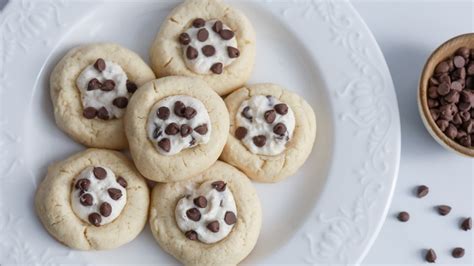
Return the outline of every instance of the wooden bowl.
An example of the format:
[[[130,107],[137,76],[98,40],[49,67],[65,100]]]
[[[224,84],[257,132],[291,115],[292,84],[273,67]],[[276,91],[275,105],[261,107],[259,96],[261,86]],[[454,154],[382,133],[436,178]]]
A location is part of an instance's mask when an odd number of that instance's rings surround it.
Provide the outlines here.
[[[446,136],[439,128],[432,117],[428,105],[428,94],[427,92],[429,84],[429,80],[433,74],[436,67],[439,63],[447,59],[455,53],[459,48],[464,47],[474,49],[474,33],[467,34],[464,34],[453,38],[444,43],[434,51],[428,59],[423,70],[419,83],[418,98],[418,104],[420,113],[423,121],[428,131],[435,139],[439,143],[444,147],[459,154],[470,157],[474,157],[474,147],[469,148],[461,145]]]

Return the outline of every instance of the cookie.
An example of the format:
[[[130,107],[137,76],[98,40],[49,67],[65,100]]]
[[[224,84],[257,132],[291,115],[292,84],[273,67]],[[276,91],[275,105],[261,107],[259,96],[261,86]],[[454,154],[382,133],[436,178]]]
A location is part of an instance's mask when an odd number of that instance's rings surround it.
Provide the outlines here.
[[[154,74],[144,61],[135,53],[116,44],[108,43],[98,43],[77,47],[69,51],[60,61],[53,70],[50,80],[50,91],[54,109],[54,113],[57,125],[73,139],[89,147],[115,149],[123,149],[128,146],[123,128],[123,116],[131,96],[139,86],[155,78]]]
[[[210,167],[219,157],[224,147],[229,129],[229,117],[224,101],[202,80],[195,78],[179,76],[170,76],[147,83],[136,92],[129,105],[125,118],[125,129],[129,144],[132,157],[139,171],[148,179],[160,182],[173,182],[183,180],[192,177]]]
[[[150,219],[151,230],[158,244],[166,251],[186,265],[236,265],[246,257],[255,246],[260,231],[262,218],[260,202],[255,190],[249,179],[242,173],[233,167],[218,160],[214,165],[201,174],[188,180],[175,183],[159,184],[153,189],[151,202]]]
[[[271,84],[259,84],[241,88],[230,95],[225,100],[230,116],[230,133],[222,155],[221,159],[237,167],[255,181],[269,183],[279,181],[295,173],[303,164],[310,154],[314,144],[316,133],[316,120],[313,110],[305,100],[297,95],[288,91],[277,85]]]
[[[150,50],[151,62],[152,67],[158,77],[174,75],[181,75],[201,78],[220,95],[225,95],[242,86],[251,75],[254,63],[256,50],[255,43],[255,32],[252,25],[243,13],[225,4],[220,0],[187,0],[173,10],[163,23]]]
[[[37,214],[47,231],[60,242],[72,248],[82,250],[100,250],[116,248],[133,240],[144,228],[147,219],[149,203],[149,191],[145,180],[138,172],[131,161],[120,153],[106,150],[90,149],[50,166],[46,177],[39,186],[36,195],[35,202]]]

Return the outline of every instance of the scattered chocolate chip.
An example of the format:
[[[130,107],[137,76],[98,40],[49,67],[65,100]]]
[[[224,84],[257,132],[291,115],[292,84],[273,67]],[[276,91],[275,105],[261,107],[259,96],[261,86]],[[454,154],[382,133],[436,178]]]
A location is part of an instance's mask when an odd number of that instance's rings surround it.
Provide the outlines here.
[[[442,73],[447,73],[449,70],[449,66],[448,62],[444,61],[440,63],[436,66],[435,71],[435,73],[439,74]]]
[[[461,68],[465,66],[466,61],[464,57],[460,56],[455,56],[453,59],[454,66],[457,68]]]
[[[190,38],[189,34],[185,33],[181,33],[183,34],[180,34],[179,38],[179,42],[183,45],[187,45],[191,42],[191,38]]]
[[[101,215],[105,217],[111,216],[110,215],[112,211],[112,207],[109,203],[105,202],[103,202],[100,206],[99,210]]]
[[[465,255],[465,251],[464,249],[460,247],[457,247],[452,250],[452,256],[455,258],[460,258],[464,256]]]
[[[85,108],[83,112],[83,116],[87,119],[92,119],[96,117],[97,115],[97,110],[95,108],[91,107],[86,107],[88,108]]]
[[[167,120],[169,118],[170,114],[170,109],[167,107],[166,107],[162,106],[164,107],[159,107],[156,113],[157,113],[157,117],[162,120]]]
[[[193,201],[196,206],[200,208],[204,208],[207,207],[207,203],[208,203],[206,198],[204,196],[200,196],[196,198]]]
[[[126,108],[128,104],[128,99],[125,97],[118,97],[113,100],[113,105],[114,105],[119,108],[122,109]]]
[[[227,184],[223,181],[216,181],[212,183],[211,186],[219,192],[221,192],[225,191]]]
[[[134,82],[127,80],[126,83],[126,87],[128,92],[132,94],[135,93],[138,88],[136,84]]]
[[[102,220],[100,214],[98,213],[91,213],[88,217],[89,222],[93,225],[97,227],[99,227]]]
[[[199,221],[201,219],[201,215],[200,211],[196,208],[194,208],[187,210],[186,213],[187,216],[190,220],[198,222],[196,221]]]
[[[207,134],[208,130],[208,128],[207,124],[203,124],[203,125],[197,127],[193,130],[195,131],[201,135],[203,135]]]
[[[458,132],[456,127],[452,124],[450,123],[448,127],[444,132],[449,138],[454,139],[456,137]]]
[[[216,74],[222,74],[223,70],[223,64],[221,63],[216,63],[211,66],[211,71]]]
[[[207,229],[214,233],[218,232],[219,230],[219,222],[217,221],[213,221],[207,224]]]
[[[97,117],[103,120],[109,120],[109,114],[106,108],[105,107],[101,107],[98,111],[97,113]]]
[[[403,222],[407,222],[409,220],[410,216],[408,212],[402,211],[404,212],[400,212],[397,217],[399,221]]]
[[[234,33],[234,32],[230,30],[222,29],[219,33],[222,39],[227,40],[229,40],[233,38],[235,34]]]
[[[198,56],[198,52],[194,47],[190,46],[189,45],[186,51],[186,55],[189,60],[193,60],[197,58]]]
[[[432,119],[436,121],[439,117],[440,115],[440,111],[437,109],[430,109],[431,116],[434,118]]]
[[[193,119],[196,116],[197,112],[193,107],[186,107],[184,111],[184,117],[189,120]]]
[[[183,124],[182,126],[181,124],[180,133],[183,138],[184,138],[190,135],[193,131],[192,127],[188,126],[190,125]]]
[[[154,131],[153,132],[153,137],[154,139],[158,139],[162,134],[161,128],[160,127],[156,127]]]
[[[211,56],[215,55],[216,51],[215,47],[211,45],[206,45],[201,49],[203,54],[207,57],[211,57]]]
[[[196,232],[192,230],[188,231],[185,234],[185,236],[189,239],[194,241],[198,239],[198,235],[197,232]]]
[[[274,108],[278,114],[282,115],[286,115],[288,112],[288,106],[285,104],[276,104]]]
[[[88,191],[89,188],[91,183],[90,180],[86,179],[81,179],[77,181],[75,187],[77,189],[79,189],[83,191]]]
[[[184,117],[185,113],[186,107],[181,101],[176,101],[174,105],[174,111],[175,115],[177,115],[179,117]]]
[[[224,220],[226,224],[231,225],[235,224],[237,220],[236,216],[233,212],[229,211],[228,210],[225,214]]]
[[[461,92],[463,88],[463,86],[461,82],[459,81],[455,81],[451,83],[451,90],[458,92]]]
[[[443,216],[445,216],[450,213],[451,209],[451,207],[447,205],[439,205],[441,206],[437,206],[438,213]]]
[[[169,152],[171,148],[171,143],[169,139],[168,138],[164,138],[162,139],[158,142],[158,146],[163,150],[166,152]]]
[[[215,22],[212,28],[214,32],[219,33],[220,33],[220,32],[223,28],[223,24],[222,22],[218,20],[218,21]]]
[[[204,42],[208,39],[209,35],[209,31],[208,33],[207,29],[203,28],[204,29],[200,29],[197,34],[197,38],[200,42]]]
[[[196,140],[193,136],[189,144],[190,146],[194,146],[196,144]]]
[[[113,200],[117,200],[121,198],[122,197],[122,193],[120,189],[113,188],[109,188],[108,190],[107,188],[107,191],[109,195]]]
[[[90,91],[94,90],[101,89],[102,85],[102,84],[98,79],[94,78],[90,80],[88,84],[87,90]]]
[[[119,176],[116,181],[124,188],[126,188],[128,185],[127,181],[121,176]]]
[[[244,139],[248,132],[248,130],[244,127],[238,127],[235,132],[235,137],[239,140],[240,140]]]
[[[91,194],[87,193],[85,194],[83,194],[79,199],[81,205],[86,206],[92,206],[93,204],[93,196]]]
[[[426,196],[429,192],[429,188],[428,187],[424,185],[420,185],[419,187],[418,185],[417,192],[417,196],[418,198],[422,198]]]
[[[101,88],[99,88],[103,91],[112,91],[115,87],[116,84],[115,83],[113,80],[105,80]]]
[[[228,56],[231,58],[238,58],[240,55],[240,51],[236,48],[229,46],[227,48]]]
[[[470,49],[466,47],[462,47],[458,49],[455,53],[457,55],[459,55],[465,58],[466,60],[469,57],[470,53]]]
[[[439,95],[443,96],[447,95],[450,91],[450,87],[449,83],[445,82],[441,83],[438,87],[438,90],[437,91]]]
[[[101,58],[99,58],[99,60],[98,58],[94,64],[94,68],[100,72],[104,71],[106,67],[106,65],[105,61]]]
[[[470,217],[465,219],[464,219],[462,223],[461,224],[461,229],[465,231],[471,230],[472,228],[472,218]]]
[[[257,147],[261,147],[265,146],[266,142],[266,137],[262,135],[257,136],[253,137],[253,142]]]
[[[201,18],[198,18],[194,20],[192,24],[195,28],[200,28],[204,26],[206,22],[205,21],[205,20]]]
[[[425,258],[427,262],[434,263],[436,261],[437,257],[435,251],[433,249],[429,249],[428,251],[427,249],[427,252],[425,256]]]
[[[278,123],[278,124],[274,126],[273,131],[276,134],[280,136],[286,135],[285,134],[287,131],[287,129],[285,125],[286,124],[281,123]]]
[[[267,123],[271,124],[275,121],[276,117],[276,112],[273,110],[269,110],[264,113],[264,118]]]
[[[250,108],[249,106],[246,106],[241,113],[242,116],[247,119],[251,121],[253,120],[253,117],[249,114]]]
[[[436,121],[436,123],[440,129],[441,131],[445,131],[446,129],[449,125],[449,121],[442,119],[440,119]]]
[[[458,92],[454,90],[452,90],[443,98],[447,101],[445,102],[452,103],[458,103],[460,98],[460,96]]]
[[[171,123],[166,127],[165,132],[168,135],[173,136],[179,133],[180,128],[178,124],[175,123]]]
[[[101,167],[94,167],[93,172],[94,175],[97,179],[102,180],[106,178],[107,177],[107,173],[105,169]]]

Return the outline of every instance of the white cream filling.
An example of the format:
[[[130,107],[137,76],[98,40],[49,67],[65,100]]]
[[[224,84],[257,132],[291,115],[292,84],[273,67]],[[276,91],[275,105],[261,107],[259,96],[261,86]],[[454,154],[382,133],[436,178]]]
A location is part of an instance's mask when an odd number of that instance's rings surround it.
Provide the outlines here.
[[[188,188],[187,195],[180,200],[177,205],[175,211],[175,216],[178,226],[183,233],[184,234],[191,230],[196,232],[199,241],[209,244],[215,243],[225,238],[231,231],[234,225],[234,224],[228,225],[224,219],[227,212],[233,212],[237,218],[237,210],[234,198],[228,186],[224,191],[220,192],[213,188],[212,183],[215,181],[208,181],[199,186]],[[190,220],[187,216],[186,212],[193,208],[197,208],[201,214],[201,217],[199,221]],[[204,196],[207,200],[207,205],[204,209],[199,207],[194,204],[194,199],[200,196]],[[219,224],[219,232],[211,232],[207,227],[208,224],[216,220]]]
[[[287,105],[288,109],[288,113],[285,115],[276,114],[276,117],[273,123],[268,123],[264,117],[266,111],[273,110],[275,106],[282,103],[278,99],[273,96],[269,97],[261,95],[256,95],[242,103],[236,115],[236,128],[243,127],[247,129],[247,135],[241,140],[250,151],[255,154],[273,156],[282,153],[286,148],[287,142],[292,138],[295,125],[295,118],[292,109]],[[287,129],[286,133],[282,136],[274,133],[274,127],[279,123],[283,123]],[[266,136],[266,144],[262,147],[257,147],[254,142],[253,138],[257,136]],[[247,112],[253,119],[248,119],[241,115],[246,107],[249,107]]]
[[[100,207],[102,203],[106,202],[110,204],[113,209],[108,217],[101,216],[101,221],[100,225],[105,225],[115,220],[120,214],[126,204],[127,198],[127,194],[126,189],[121,186],[116,180],[115,174],[108,168],[100,166],[107,171],[107,175],[104,179],[100,180],[95,177],[93,171],[94,167],[89,167],[85,169],[74,179],[71,194],[71,205],[74,212],[79,218],[85,222],[90,224],[89,219],[89,215],[92,213],[96,213],[100,214]],[[90,181],[90,185],[88,190],[83,192],[75,187],[78,180],[82,179],[86,179]],[[93,204],[90,206],[85,206],[79,202],[82,194],[90,194],[93,199]],[[113,200],[108,193],[109,188],[119,189],[123,195],[117,200]]]
[[[207,110],[203,103],[197,99],[189,96],[182,95],[166,97],[154,105],[149,115],[147,125],[148,137],[160,154],[169,156],[177,154],[185,149],[194,147],[200,144],[207,144],[210,139],[212,127],[210,118]],[[174,106],[177,101],[182,102],[185,106],[194,108],[197,112],[194,118],[189,120],[184,117],[181,117],[175,114],[174,110]],[[175,123],[180,127],[186,125],[190,126],[193,130],[191,134],[187,136],[183,137],[180,132],[175,135],[168,135],[165,131],[169,124]],[[157,112],[160,107],[165,107],[169,109],[170,113],[169,117],[165,120],[159,118]],[[159,147],[158,143],[165,138],[170,139],[170,151],[168,152]],[[201,135],[193,129],[203,125],[207,125],[207,134]]]
[[[224,68],[233,62],[238,58],[230,58],[228,55],[227,47],[233,47],[238,49],[238,44],[235,36],[229,40],[225,40],[217,33],[212,28],[217,20],[206,21],[205,26],[201,28],[190,27],[186,32],[191,37],[191,42],[187,45],[183,45],[183,57],[188,68],[194,72],[200,74],[212,74],[211,67],[216,63],[222,63]],[[202,48],[207,45],[213,45],[216,51],[214,55],[210,57],[205,56],[202,52]],[[190,60],[186,55],[186,51],[189,45],[197,50],[199,54],[197,58]],[[197,35],[199,30],[204,28],[208,31],[209,35],[208,39],[206,41],[202,42],[197,39]],[[223,29],[228,30],[232,30],[224,24],[223,25]]]
[[[98,110],[103,107],[107,109],[110,119],[116,118],[120,118],[124,115],[126,108],[119,108],[113,104],[114,99],[121,97],[125,97],[129,100],[130,96],[127,90],[126,84],[128,78],[121,66],[111,61],[105,61],[106,67],[104,71],[100,72],[92,65],[87,66],[80,74],[76,80],[76,84],[81,93],[82,104],[84,109],[90,107],[92,107]],[[88,91],[89,82],[94,78],[103,83],[107,80],[113,80],[115,83],[115,88],[111,91],[105,91],[98,89]]]

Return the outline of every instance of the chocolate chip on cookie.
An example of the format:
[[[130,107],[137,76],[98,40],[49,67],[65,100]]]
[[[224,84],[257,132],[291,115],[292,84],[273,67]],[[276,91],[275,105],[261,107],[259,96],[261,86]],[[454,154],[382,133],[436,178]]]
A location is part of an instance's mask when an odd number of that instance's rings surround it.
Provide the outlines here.
[[[91,194],[87,193],[82,195],[81,196],[79,199],[80,203],[82,204],[80,205],[87,206],[92,206],[93,202],[93,196]]]
[[[127,181],[121,176],[119,176],[116,181],[124,188],[126,188],[128,185]]]
[[[201,135],[203,135],[207,134],[208,130],[208,128],[207,124],[203,124],[205,125],[201,125],[195,128],[194,131],[195,131]]]
[[[266,137],[264,135],[261,135],[253,137],[253,142],[257,147],[261,147],[265,146],[267,138],[266,140]]]
[[[103,91],[110,91],[114,90],[114,89],[116,85],[114,81],[109,79],[110,80],[105,80],[101,87],[99,88]]]
[[[228,56],[231,58],[238,58],[240,55],[240,51],[236,48],[229,46],[227,48]]]
[[[166,127],[165,132],[168,135],[173,136],[179,133],[180,129],[179,125],[175,123],[171,123]]]
[[[94,64],[94,67],[97,71],[101,72],[105,70],[106,69],[106,65],[105,61],[101,58],[99,58],[99,60],[98,58]]]
[[[197,112],[193,107],[186,107],[184,111],[184,117],[189,120],[193,119],[196,116]]]
[[[171,148],[171,143],[169,139],[168,138],[164,138],[158,142],[158,146],[163,150],[166,152],[169,152]]]
[[[179,117],[183,117],[185,116],[186,106],[180,101],[176,101],[174,105],[174,113]]]
[[[189,136],[193,131],[192,127],[188,126],[190,125],[183,124],[182,126],[181,124],[181,128],[180,131],[181,135],[183,138]]]
[[[170,109],[167,107],[160,107],[159,109],[158,107],[157,113],[157,117],[162,120],[167,120],[169,118],[170,114]]]
[[[108,110],[104,107],[102,107],[98,110],[97,115],[97,117],[103,120],[109,120],[109,114]]]
[[[240,140],[244,139],[248,132],[248,130],[244,127],[238,127],[235,132],[235,137],[239,140]]]
[[[107,173],[105,169],[101,167],[94,167],[93,172],[94,175],[97,179],[102,180],[106,178],[107,177]]]
[[[249,114],[250,108],[249,106],[246,106],[241,113],[242,116],[247,119],[251,121],[253,120],[253,117]]]
[[[216,51],[215,47],[211,45],[207,45],[202,48],[202,52],[206,57],[210,57],[214,55],[215,55]]]
[[[200,208],[204,208],[206,207],[208,202],[207,203],[207,199],[203,196],[198,196],[200,197],[195,198],[193,201],[196,206]]]
[[[101,89],[102,85],[102,84],[98,79],[94,78],[90,80],[88,84],[87,90],[90,91],[94,90]]]
[[[198,222],[196,221],[199,221],[201,219],[201,215],[200,211],[196,208],[191,208],[193,209],[190,209],[186,211],[186,215],[190,220]]]
[[[190,146],[194,146],[196,144],[196,140],[193,136],[189,144]]]
[[[76,182],[75,188],[78,189],[82,190],[83,191],[88,191],[89,188],[91,183],[89,179],[84,179],[86,178],[82,179],[81,179]]]
[[[96,212],[92,213],[88,216],[88,218],[89,222],[93,225],[97,227],[99,227],[102,220],[102,219],[99,213],[94,213]]]
[[[105,217],[111,216],[110,215],[112,211],[112,207],[109,203],[105,202],[103,202],[100,206],[99,210],[101,215]]]
[[[185,234],[185,236],[189,239],[194,241],[198,239],[198,235],[197,232],[196,232],[192,230],[188,231]]]
[[[153,139],[155,139],[155,140],[159,138],[162,134],[161,128],[160,127],[156,127],[153,132]]]
[[[235,224],[237,220],[236,216],[233,212],[229,211],[228,210],[225,214],[224,219],[225,223],[229,225]]]
[[[88,108],[85,108],[83,112],[83,116],[87,119],[92,119],[96,117],[98,112],[97,111],[95,108],[91,107],[86,107]]]
[[[134,82],[127,80],[126,83],[126,87],[128,92],[132,94],[135,93],[138,88],[136,84]]]
[[[284,134],[288,131],[287,130],[286,126],[282,123],[278,123],[278,124],[274,126],[273,131],[276,134],[280,136],[286,135]]]
[[[229,30],[224,29],[219,32],[219,33],[222,39],[227,40],[229,40],[233,38],[234,36],[234,32],[230,30]]]
[[[122,193],[120,189],[113,188],[109,188],[108,190],[107,188],[107,191],[109,195],[113,200],[117,200],[121,198],[122,197]]]
[[[214,32],[219,33],[220,33],[220,32],[223,28],[223,23],[219,20],[217,20],[214,24],[212,28]]]
[[[113,100],[113,105],[114,105],[119,108],[122,109],[126,108],[128,104],[128,98],[124,97],[118,97]]]
[[[219,223],[218,221],[213,221],[207,224],[207,229],[214,233],[217,233],[218,232],[220,228]]]
[[[206,22],[205,21],[204,19],[200,18],[196,18],[192,23],[192,25],[196,28],[200,28],[204,26]]]
[[[264,113],[264,118],[267,123],[271,124],[275,121],[276,117],[276,112],[273,110],[269,110]]]
[[[274,108],[277,113],[281,115],[286,115],[288,112],[288,106],[285,104],[276,104]]]
[[[181,33],[183,34],[180,34],[179,38],[179,42],[183,45],[187,45],[191,42],[191,38],[190,38],[189,34],[185,33]]]
[[[194,47],[190,46],[189,45],[186,51],[186,55],[189,60],[193,60],[197,58],[198,56],[198,52]]]
[[[197,38],[200,42],[204,42],[208,39],[209,35],[209,32],[204,28],[202,29],[200,29],[197,34]]]
[[[216,74],[222,74],[223,70],[223,64],[221,63],[216,63],[211,66],[211,71]]]
[[[223,181],[216,181],[212,183],[211,186],[218,191],[221,192],[225,191],[227,184]]]

